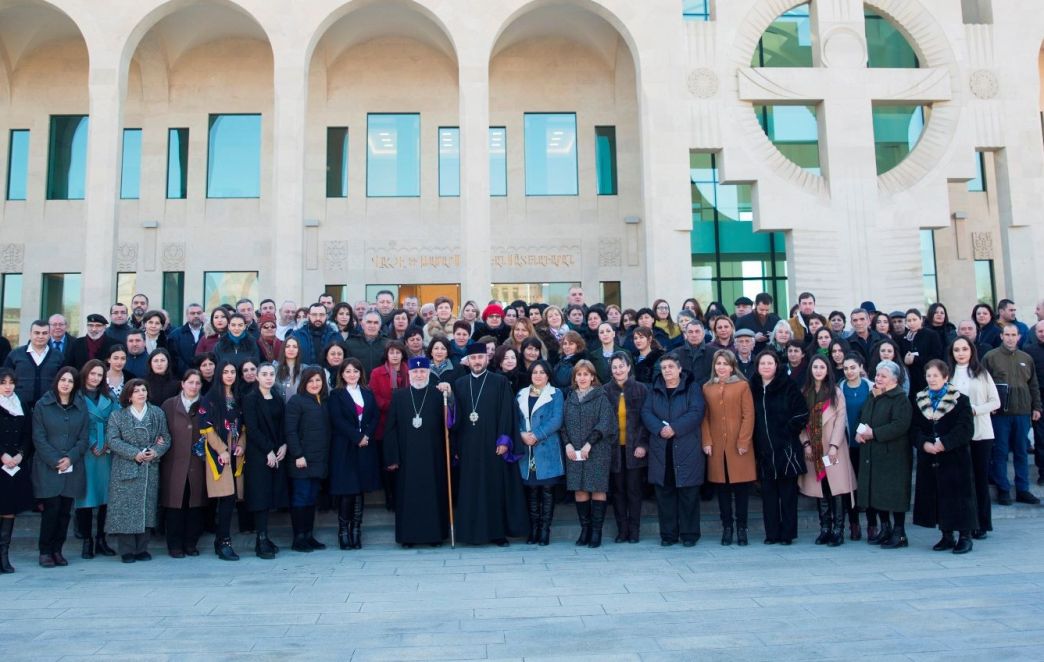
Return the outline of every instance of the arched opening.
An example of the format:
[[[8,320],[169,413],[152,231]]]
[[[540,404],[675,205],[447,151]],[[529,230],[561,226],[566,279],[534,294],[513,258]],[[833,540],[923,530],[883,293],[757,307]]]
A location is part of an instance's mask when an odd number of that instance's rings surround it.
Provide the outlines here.
[[[544,4],[514,17],[502,30],[492,50],[490,62],[490,129],[489,144],[492,235],[515,238],[494,247],[493,296],[506,300],[559,301],[572,283],[599,281],[602,291],[598,300],[611,301],[618,297],[621,278],[639,285],[645,277],[636,260],[629,264],[621,256],[621,246],[639,246],[638,225],[625,223],[625,217],[642,213],[639,111],[636,90],[636,60],[624,35],[610,22],[579,3],[559,2]],[[560,282],[548,283],[545,269],[527,267],[514,257],[532,252],[557,255],[565,264],[556,270]],[[589,262],[580,261],[581,250],[598,258]]]

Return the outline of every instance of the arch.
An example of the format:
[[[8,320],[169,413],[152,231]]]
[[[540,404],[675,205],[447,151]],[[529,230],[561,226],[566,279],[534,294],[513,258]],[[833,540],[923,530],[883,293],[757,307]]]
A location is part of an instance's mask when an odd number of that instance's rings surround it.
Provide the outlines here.
[[[34,52],[48,44],[72,38],[78,38],[83,42],[89,66],[90,56],[85,36],[79,24],[63,9],[48,0],[28,0],[20,3],[8,3],[0,7],[0,98],[10,101],[12,93],[12,78],[20,63]]]

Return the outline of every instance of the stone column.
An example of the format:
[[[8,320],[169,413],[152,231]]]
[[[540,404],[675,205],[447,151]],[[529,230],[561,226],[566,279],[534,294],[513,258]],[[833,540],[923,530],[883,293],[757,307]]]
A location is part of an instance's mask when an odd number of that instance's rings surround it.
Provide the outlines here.
[[[491,243],[488,148],[489,112],[489,93],[488,53],[476,49],[468,52],[459,52],[459,109],[461,176],[460,207],[461,221],[461,299],[489,300],[492,277],[490,254]]]
[[[271,269],[266,279],[263,275],[263,291],[278,302],[287,299],[303,301],[305,147],[305,132],[308,86],[308,64],[303,49],[290,50],[278,48],[273,43],[274,83],[272,195],[274,203],[271,207]]]

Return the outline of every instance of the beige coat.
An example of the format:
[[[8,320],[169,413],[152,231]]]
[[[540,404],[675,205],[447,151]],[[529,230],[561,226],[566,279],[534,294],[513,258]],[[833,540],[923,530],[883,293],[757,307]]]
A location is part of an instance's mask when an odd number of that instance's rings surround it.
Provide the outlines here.
[[[243,500],[243,468],[245,461],[245,451],[247,440],[247,433],[244,427],[241,431],[238,443],[240,448],[244,449],[244,455],[240,457],[232,457],[233,463],[237,470],[233,472],[230,467],[226,467],[217,479],[211,465],[212,461],[209,455],[204,459],[207,463],[206,480],[207,496],[211,498],[229,496],[235,494],[238,500]],[[209,430],[206,435],[208,445],[219,454],[228,450],[228,446],[213,430]]]
[[[844,394],[838,388],[835,397],[835,406],[828,407],[823,414],[823,455],[828,453],[830,445],[838,446],[837,463],[826,468],[826,479],[829,483],[831,493],[835,496],[847,494],[856,491],[856,479],[849,455],[847,440],[847,418]],[[808,497],[823,498],[822,488],[816,477],[813,465],[809,461],[807,473],[799,476],[799,491]],[[802,445],[809,440],[807,426],[800,434]]]
[[[749,385],[744,379],[728,383],[707,382],[702,388],[705,401],[705,413],[702,423],[702,443],[712,449],[707,465],[708,481],[717,484],[726,484],[726,464],[729,484],[746,483],[756,480],[756,463],[753,451],[754,409],[753,400]],[[742,455],[738,452],[741,448],[746,450]]]

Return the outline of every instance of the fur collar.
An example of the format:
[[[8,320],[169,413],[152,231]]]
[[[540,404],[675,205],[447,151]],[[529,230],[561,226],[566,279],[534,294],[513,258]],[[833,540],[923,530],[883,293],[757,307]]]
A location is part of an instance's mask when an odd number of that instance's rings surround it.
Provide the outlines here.
[[[917,406],[923,416],[929,420],[938,420],[954,409],[961,394],[957,388],[951,383],[947,383],[946,388],[947,391],[940,402],[938,408],[933,411],[928,388],[924,389],[917,394]]]

